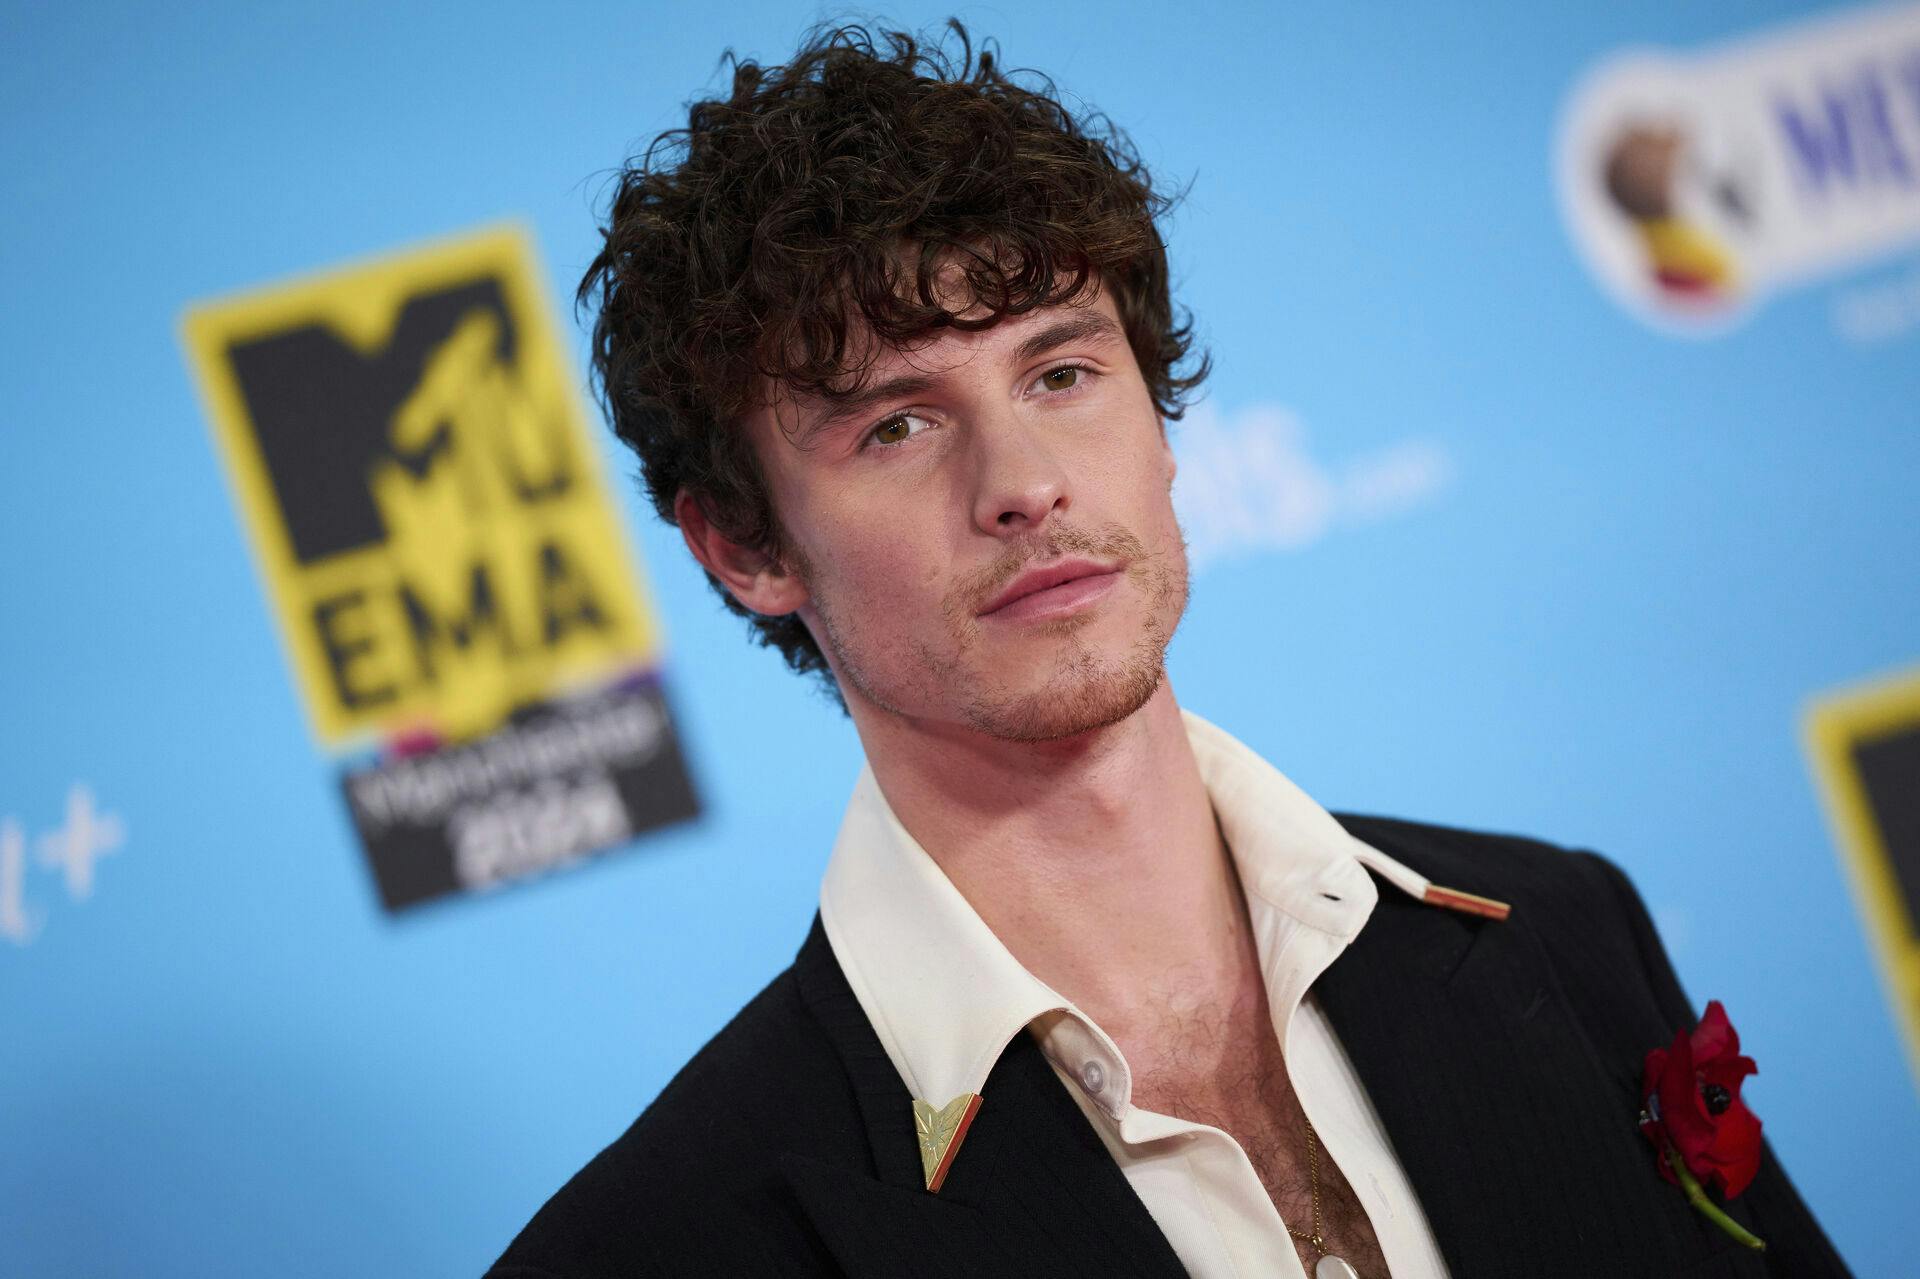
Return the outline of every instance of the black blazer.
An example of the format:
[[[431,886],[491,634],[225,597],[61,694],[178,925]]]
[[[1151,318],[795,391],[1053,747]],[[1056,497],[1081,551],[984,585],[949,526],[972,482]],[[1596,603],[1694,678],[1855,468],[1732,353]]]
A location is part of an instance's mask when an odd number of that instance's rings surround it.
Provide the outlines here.
[[[1455,1279],[1585,1276],[1834,1276],[1848,1273],[1768,1147],[1756,1179],[1727,1211],[1770,1245],[1763,1255],[1738,1247],[1657,1174],[1651,1147],[1635,1127],[1643,1056],[1695,1018],[1630,881],[1605,859],[1522,839],[1337,814],[1350,832],[1439,883],[1513,903],[1512,917],[1498,923],[1419,903],[1388,886],[1360,935],[1313,988],[1371,1097]],[[1177,1256],[1029,1035],[1015,1036],[982,1088],[983,1104],[939,1194],[925,1192],[907,1092],[854,997],[817,920],[794,961],[694,1058],[632,1126],[548,1201],[488,1274],[500,1279],[705,1275],[1179,1277]]]

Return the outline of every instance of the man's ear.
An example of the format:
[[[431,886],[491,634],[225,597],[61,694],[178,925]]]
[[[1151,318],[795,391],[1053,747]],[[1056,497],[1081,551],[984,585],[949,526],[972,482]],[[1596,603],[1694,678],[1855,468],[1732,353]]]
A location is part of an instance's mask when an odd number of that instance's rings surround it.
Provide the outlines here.
[[[785,616],[803,606],[810,598],[804,584],[789,569],[764,554],[734,542],[713,525],[699,499],[683,488],[675,495],[674,514],[688,548],[697,561],[723,585],[742,606],[755,613],[768,616]]]
[[[1167,483],[1170,490],[1177,474],[1177,461],[1171,445],[1170,435],[1164,418],[1160,418],[1159,422],[1163,460],[1165,466]]]

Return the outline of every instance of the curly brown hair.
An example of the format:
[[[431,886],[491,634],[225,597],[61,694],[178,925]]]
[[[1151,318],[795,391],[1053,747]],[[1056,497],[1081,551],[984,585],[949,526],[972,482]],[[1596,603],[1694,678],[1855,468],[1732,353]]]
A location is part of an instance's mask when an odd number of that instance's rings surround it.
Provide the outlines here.
[[[765,67],[732,57],[731,95],[691,104],[687,128],[665,131],[617,173],[600,251],[580,282],[577,303],[599,308],[592,334],[593,373],[616,435],[639,456],[643,486],[661,518],[673,524],[675,495],[686,489],[726,537],[781,562],[793,562],[742,418],[772,384],[829,399],[859,391],[874,356],[853,357],[860,327],[903,347],[945,326],[974,330],[1039,307],[1072,302],[1095,286],[1109,289],[1158,413],[1176,421],[1209,368],[1205,355],[1185,373],[1193,324],[1174,313],[1165,247],[1155,223],[1175,199],[1156,192],[1133,144],[1099,112],[1074,117],[1044,75],[1027,88],[1002,71],[990,40],[976,52],[963,24],[949,20],[960,54],[903,32],[816,26],[786,66]],[[751,614],[709,573],[710,584],[795,671],[830,675],[815,640],[798,617]],[[941,305],[935,281],[957,265],[963,274],[958,313]]]

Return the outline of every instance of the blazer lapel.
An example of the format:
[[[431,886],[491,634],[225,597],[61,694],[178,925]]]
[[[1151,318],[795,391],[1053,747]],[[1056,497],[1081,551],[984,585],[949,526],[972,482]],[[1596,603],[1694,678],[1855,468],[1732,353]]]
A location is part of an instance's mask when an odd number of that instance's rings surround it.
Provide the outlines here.
[[[913,1125],[911,1099],[846,981],[817,918],[793,968],[800,994],[841,1056],[874,1154],[871,1170],[853,1169],[798,1155],[785,1156],[782,1168],[808,1215],[841,1265],[854,1276],[963,1276],[1008,1273],[1176,1278],[1184,1273],[1169,1244],[1029,1035],[1021,1034],[1007,1047],[982,1089],[982,1104],[939,1194],[926,1192]]]
[[[1519,915],[1504,922],[1470,919],[1416,902],[1386,890],[1359,936],[1314,984],[1315,993],[1374,1104],[1451,1270],[1461,1276],[1556,1273],[1537,1264],[1518,1266],[1527,1245],[1495,1223],[1556,1222],[1568,1206],[1553,1202],[1554,1189],[1512,1160],[1514,1145],[1565,1140],[1565,1107],[1581,1090],[1580,1062],[1567,1063],[1552,1038],[1529,1033],[1547,1003],[1540,966],[1517,962]]]
[[[1386,890],[1361,933],[1315,984],[1315,993],[1371,1098],[1454,1276],[1668,1274],[1730,1242],[1704,1235],[1680,1192],[1659,1179],[1637,1127],[1637,1062],[1603,1063],[1566,998],[1525,902],[1513,900],[1512,886],[1484,881],[1470,860],[1396,843],[1390,854],[1439,883],[1514,902],[1507,921],[1485,920],[1420,903]],[[1726,1258],[1730,1274],[1741,1260]]]

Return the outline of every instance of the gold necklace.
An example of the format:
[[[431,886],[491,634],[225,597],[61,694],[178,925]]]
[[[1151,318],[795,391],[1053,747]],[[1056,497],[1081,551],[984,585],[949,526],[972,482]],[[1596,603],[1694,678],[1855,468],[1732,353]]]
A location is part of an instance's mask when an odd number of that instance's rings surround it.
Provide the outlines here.
[[[1317,1141],[1311,1121],[1307,1119],[1306,1126],[1309,1166],[1311,1213],[1311,1230],[1305,1232],[1288,1226],[1288,1231],[1291,1236],[1309,1243],[1320,1256],[1314,1267],[1314,1279],[1358,1279],[1358,1273],[1352,1265],[1343,1258],[1329,1252],[1321,1228],[1321,1212],[1317,1158]]]

